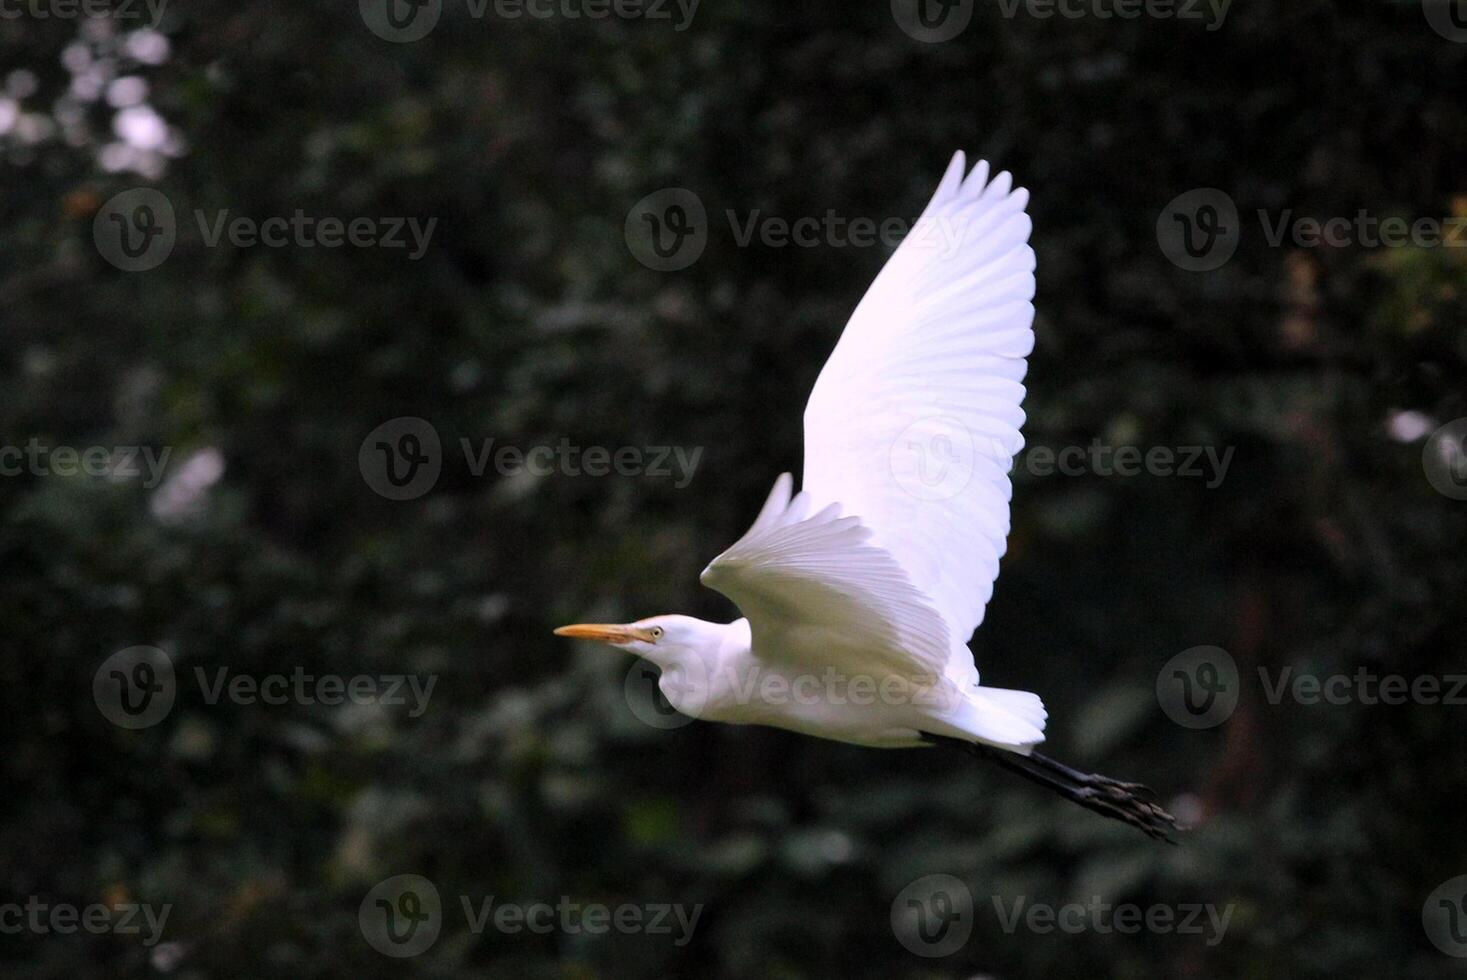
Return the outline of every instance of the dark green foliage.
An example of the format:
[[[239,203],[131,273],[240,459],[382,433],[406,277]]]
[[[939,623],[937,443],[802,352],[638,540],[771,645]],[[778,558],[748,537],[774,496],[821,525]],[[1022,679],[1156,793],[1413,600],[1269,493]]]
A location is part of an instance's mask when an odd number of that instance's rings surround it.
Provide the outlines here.
[[[1461,968],[1427,941],[1420,914],[1431,889],[1466,870],[1467,707],[1270,704],[1256,673],[1443,675],[1466,671],[1467,504],[1438,494],[1422,473],[1422,435],[1393,437],[1395,412],[1419,412],[1437,424],[1467,415],[1467,250],[1270,247],[1256,215],[1467,215],[1467,50],[1432,31],[1417,4],[1236,4],[1219,31],[1183,20],[1004,17],[986,0],[957,40],[921,45],[896,28],[887,3],[706,2],[686,31],[640,20],[473,20],[453,0],[427,40],[391,45],[367,31],[353,4],[200,2],[167,10],[171,57],[145,69],[152,105],[188,142],[157,181],[101,171],[91,146],[0,137],[0,444],[171,447],[170,475],[196,452],[216,450],[225,470],[191,512],[161,517],[139,481],[26,474],[0,477],[0,683],[5,703],[0,901],[171,903],[164,956],[132,936],[0,934],[0,973],[17,976],[424,977],[1439,977]],[[974,642],[986,682],[1044,694],[1054,757],[1152,785],[1203,824],[1170,849],[954,754],[870,751],[758,729],[645,727],[626,707],[623,659],[552,638],[555,624],[677,611],[726,620],[732,611],[696,574],[745,528],[777,473],[800,465],[800,411],[820,366],[887,249],[739,247],[722,215],[915,217],[954,147],[1013,171],[1031,192],[1040,285],[1026,433],[1030,446],[1209,446],[1234,452],[1225,479],[1015,474],[1013,535],[987,619]],[[660,936],[470,932],[457,900],[702,903],[691,943]],[[437,222],[428,250],[207,247],[193,211],[240,215],[408,216]],[[493,437],[498,445],[701,446],[695,479],[475,476],[457,446]],[[436,676],[428,711],[207,702],[193,673]],[[1022,895],[1031,903],[1211,903],[1233,909],[1225,937],[1005,932],[994,908]],[[413,961],[383,958],[358,931],[358,905],[375,882],[408,871],[434,880],[448,910],[442,937]],[[178,702],[162,724],[134,732],[110,725],[92,701],[93,672],[113,652],[142,643],[166,649],[180,674]],[[1222,727],[1192,731],[1169,722],[1153,694],[1157,672],[1172,655],[1201,644],[1227,648],[1243,673],[1240,706]],[[706,253],[687,270],[659,274],[635,262],[622,236],[629,207],[673,184],[698,193],[713,220]],[[949,959],[919,960],[893,937],[891,902],[907,883],[931,872],[959,876],[977,900],[973,938]],[[1238,255],[1216,272],[1182,272],[1158,248],[1155,223],[1167,201],[1197,186],[1226,190],[1243,216]],[[92,218],[103,201],[132,186],[157,186],[179,211],[178,244],[148,272],[119,272],[93,248]],[[366,433],[398,415],[428,418],[447,450],[436,489],[407,503],[374,494],[357,466]],[[36,75],[27,110],[44,113],[71,80],[61,61],[75,22],[0,19],[0,65]],[[95,107],[92,128],[106,141],[111,113]]]

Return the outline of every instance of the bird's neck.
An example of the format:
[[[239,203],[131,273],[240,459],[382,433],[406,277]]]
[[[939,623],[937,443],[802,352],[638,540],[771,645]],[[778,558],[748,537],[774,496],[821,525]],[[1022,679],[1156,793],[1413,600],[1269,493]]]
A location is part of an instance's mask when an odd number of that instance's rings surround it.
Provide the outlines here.
[[[752,657],[750,625],[745,618],[726,624],[702,623],[703,630],[696,648],[685,647],[662,663],[660,658],[651,658],[661,669],[658,685],[664,696],[675,709],[694,718],[721,720],[719,713],[725,704],[740,704],[740,693],[745,688],[740,680],[749,676]]]
[[[748,618],[741,618],[730,623],[724,624],[717,624],[722,633],[722,652],[725,656],[750,654],[752,650],[752,635]]]

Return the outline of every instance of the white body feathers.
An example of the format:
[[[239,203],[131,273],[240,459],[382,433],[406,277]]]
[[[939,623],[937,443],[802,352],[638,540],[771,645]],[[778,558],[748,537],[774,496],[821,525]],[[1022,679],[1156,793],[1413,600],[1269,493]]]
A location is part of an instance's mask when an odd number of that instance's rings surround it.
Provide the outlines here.
[[[701,581],[731,598],[748,618],[718,628],[698,663],[664,671],[663,688],[675,707],[712,720],[767,724],[858,744],[897,747],[921,744],[919,732],[961,737],[1024,752],[1042,740],[1046,713],[1036,694],[983,687],[967,642],[983,617],[1009,533],[1010,466],[1021,445],[1023,379],[1033,343],[1034,260],[1024,190],[1011,190],[1007,172],[989,182],[986,162],[964,178],[964,156],[958,152],[919,222],[883,269],[857,308],[815,386],[805,412],[805,464],[802,493],[793,496],[790,474],[781,475],[750,531],[706,568]]]

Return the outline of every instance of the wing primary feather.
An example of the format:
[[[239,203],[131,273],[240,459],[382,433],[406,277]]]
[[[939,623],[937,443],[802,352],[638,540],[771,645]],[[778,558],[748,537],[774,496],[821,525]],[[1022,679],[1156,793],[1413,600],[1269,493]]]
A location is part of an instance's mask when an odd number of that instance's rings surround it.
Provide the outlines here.
[[[869,529],[869,544],[888,553],[924,600],[939,612],[955,642],[952,658],[972,660],[963,644],[981,622],[1010,526],[1012,456],[1022,445],[1025,362],[1033,347],[1035,256],[1029,242],[1028,191],[1014,187],[1012,175],[979,160],[964,174],[965,155],[955,154],[922,215],[963,232],[952,249],[936,248],[932,235],[909,235],[889,260],[856,309],[816,383],[805,412],[805,469],[798,504],[818,510],[835,502]]]

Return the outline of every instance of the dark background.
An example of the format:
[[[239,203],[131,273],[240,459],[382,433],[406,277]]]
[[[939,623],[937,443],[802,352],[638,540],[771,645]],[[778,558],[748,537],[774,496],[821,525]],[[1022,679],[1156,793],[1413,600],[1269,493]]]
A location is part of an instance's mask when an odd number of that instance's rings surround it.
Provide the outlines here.
[[[1014,17],[981,0],[965,32],[940,44],[901,31],[886,0],[821,5],[705,0],[685,31],[664,20],[472,17],[454,0],[426,39],[391,44],[368,30],[354,3],[173,4],[155,36],[25,12],[0,26],[0,432],[6,445],[169,447],[165,482],[22,472],[0,478],[1,902],[171,904],[162,945],[125,935],[0,934],[0,972],[16,976],[822,977],[1436,977],[1463,970],[1428,940],[1421,913],[1432,889],[1466,870],[1463,706],[1268,703],[1256,673],[1442,675],[1461,670],[1467,505],[1433,490],[1421,462],[1428,432],[1467,413],[1466,249],[1271,246],[1253,215],[1442,217],[1467,213],[1467,45],[1442,37],[1415,3],[1236,3],[1217,31],[1196,20]],[[1051,711],[1049,751],[1075,764],[1149,782],[1198,826],[1172,849],[956,755],[866,750],[765,730],[694,724],[665,733],[638,722],[622,693],[629,660],[551,637],[557,624],[679,611],[726,621],[734,612],[696,573],[746,527],[777,473],[801,462],[800,414],[813,380],[888,247],[740,247],[721,215],[915,217],[956,147],[1010,170],[1031,192],[1039,292],[1025,431],[1030,445],[1210,446],[1235,453],[1225,479],[1016,474],[1012,539],[976,650],[986,683],[1041,691]],[[456,897],[704,905],[692,943],[645,934],[473,934]],[[194,668],[238,674],[417,674],[437,681],[422,717],[389,707],[206,703]],[[493,437],[498,445],[701,446],[695,478],[473,475],[456,446]],[[192,214],[436,218],[429,249],[208,246]],[[1215,904],[1233,911],[1221,943],[1197,935],[1004,932],[993,905],[1019,896],[1032,903]],[[384,877],[424,874],[446,898],[442,936],[416,959],[387,959],[362,938],[357,905]],[[666,186],[692,189],[713,218],[704,255],[686,270],[656,273],[633,258],[622,231],[631,207]],[[142,643],[166,650],[179,674],[177,702],[160,723],[134,732],[110,724],[93,699],[93,674],[116,651]],[[945,960],[914,957],[893,935],[891,905],[903,886],[934,872],[958,876],[975,897],[972,939]],[[1242,671],[1238,709],[1220,726],[1192,731],[1167,719],[1154,688],[1164,663],[1198,644],[1226,648]],[[1213,272],[1181,270],[1158,247],[1157,219],[1175,196],[1199,186],[1226,191],[1243,217],[1237,255]],[[430,420],[446,447],[437,485],[414,501],[385,500],[364,480],[357,453],[373,428],[402,415]],[[94,219],[113,194],[157,187],[178,212],[176,247],[155,269],[121,271],[94,244]],[[135,75],[172,136],[159,152],[118,140],[101,82]],[[157,120],[142,112],[121,127],[149,146]]]

